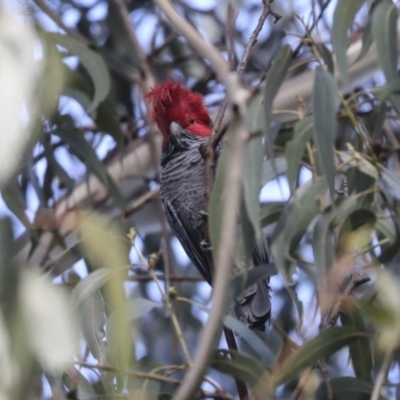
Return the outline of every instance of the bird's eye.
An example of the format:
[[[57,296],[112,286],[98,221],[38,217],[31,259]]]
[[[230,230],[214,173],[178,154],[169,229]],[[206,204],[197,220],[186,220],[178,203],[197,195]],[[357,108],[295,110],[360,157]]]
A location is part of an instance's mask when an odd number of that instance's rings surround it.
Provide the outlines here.
[[[189,121],[190,124],[194,124],[194,122],[195,122],[193,118],[190,118]]]

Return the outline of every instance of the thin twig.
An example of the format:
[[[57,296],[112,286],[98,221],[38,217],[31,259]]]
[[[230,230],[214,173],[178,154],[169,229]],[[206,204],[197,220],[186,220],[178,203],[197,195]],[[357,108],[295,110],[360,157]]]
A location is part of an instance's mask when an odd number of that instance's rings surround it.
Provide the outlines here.
[[[238,72],[240,77],[243,78],[245,70],[249,56],[251,48],[253,47],[257,40],[258,36],[261,31],[268,16],[271,12],[270,1],[265,1],[262,13],[259,18],[258,22],[244,50],[239,66]]]
[[[74,361],[74,365],[79,365],[86,368],[93,369],[97,369],[105,371],[115,372],[120,373],[127,376],[132,376],[147,379],[158,380],[158,381],[171,383],[179,385],[181,382],[180,380],[168,377],[163,375],[148,373],[140,371],[128,370],[123,369],[108,365],[100,364],[91,364],[86,362],[82,362]]]
[[[149,191],[144,194],[132,204],[125,208],[121,214],[121,216],[126,217],[130,216],[131,215],[140,209],[144,206],[150,201],[154,199],[160,192],[160,188],[158,187],[154,189]]]
[[[195,283],[205,281],[204,277],[198,276],[185,275],[181,276],[172,276],[168,277],[168,279],[172,282],[193,282]],[[129,281],[138,282],[152,282],[154,278],[150,275],[145,274],[147,275],[140,275],[130,276],[126,279]],[[157,275],[157,279],[161,281],[163,281],[167,279],[166,275]]]
[[[141,261],[147,268],[149,273],[153,279],[156,284],[159,291],[163,299],[164,304],[170,313],[170,317],[174,327],[176,335],[181,346],[187,363],[192,366],[192,360],[181,328],[174,309],[173,308],[170,300],[169,293],[165,292],[162,287],[158,278],[154,271],[154,265],[150,265],[146,260],[139,249],[137,247],[135,243],[135,233],[131,237],[131,242],[132,246],[135,250]]]
[[[340,313],[340,309],[343,298],[350,296],[354,291],[356,289],[361,285],[369,281],[370,281],[370,277],[366,273],[359,271],[355,271],[352,275],[351,279],[345,290],[343,294],[334,304],[331,312],[329,317],[325,323],[322,329],[324,330],[333,327],[336,323]]]

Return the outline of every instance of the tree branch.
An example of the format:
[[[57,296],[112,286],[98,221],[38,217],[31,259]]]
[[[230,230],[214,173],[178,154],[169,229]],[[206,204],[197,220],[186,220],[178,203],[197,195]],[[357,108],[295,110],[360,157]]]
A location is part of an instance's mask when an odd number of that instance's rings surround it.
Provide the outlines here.
[[[357,271],[352,274],[351,279],[345,290],[343,294],[334,304],[331,312],[329,317],[323,326],[323,330],[333,327],[336,323],[340,313],[340,309],[343,298],[351,295],[354,291],[356,289],[363,284],[370,281],[370,277],[363,272]]]
[[[231,256],[234,251],[236,228],[236,218],[239,208],[240,191],[242,160],[242,155],[245,133],[242,127],[242,122],[240,114],[236,113],[235,117],[232,124],[231,140],[228,149],[228,166],[226,176],[226,186],[222,219],[222,225],[221,250],[217,256],[215,279],[213,283],[213,287],[212,302],[213,306],[207,323],[202,332],[193,365],[189,370],[185,378],[176,395],[175,400],[185,400],[191,398],[200,384],[205,370],[208,364],[212,349],[221,331],[221,323],[222,317],[225,311],[225,295],[231,275]]]

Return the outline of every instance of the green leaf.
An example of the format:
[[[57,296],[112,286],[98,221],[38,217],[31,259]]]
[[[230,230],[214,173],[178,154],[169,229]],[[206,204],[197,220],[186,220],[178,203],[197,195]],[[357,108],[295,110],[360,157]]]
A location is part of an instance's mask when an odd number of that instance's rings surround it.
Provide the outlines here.
[[[338,378],[334,378],[329,380],[329,384],[331,388],[333,396],[331,400],[369,400],[372,393],[373,388],[371,384],[362,380],[352,377],[340,377]],[[319,387],[316,393],[316,400],[325,400],[329,398],[328,393],[326,382],[322,382]]]
[[[92,50],[85,44],[81,42],[69,35],[63,35],[56,33],[49,33],[46,35],[59,45],[63,47],[73,54],[77,55],[91,78],[94,86],[94,95],[91,103],[86,110],[89,114],[96,109],[101,102],[105,100],[110,90],[111,83],[107,67],[103,59],[99,54]]]
[[[254,358],[237,352],[233,350],[231,351],[219,349],[215,352],[211,360],[211,367],[221,372],[244,381],[253,387],[264,373],[264,367],[260,362]]]
[[[323,44],[321,44],[321,55],[328,70],[333,76],[335,72],[335,67],[332,52]]]
[[[263,203],[261,206],[261,226],[264,227],[277,221],[281,214],[285,206],[286,202],[281,202],[277,201],[279,202],[271,202]]]
[[[291,193],[292,195],[295,190],[300,168],[307,142],[312,139],[314,124],[314,119],[311,117],[306,117],[298,122],[295,127],[293,139],[287,142],[285,149],[287,164],[287,176]]]
[[[265,112],[265,120],[267,132],[269,132],[272,116],[272,112],[273,102],[276,95],[279,89],[285,78],[292,60],[292,48],[288,45],[284,45],[280,50],[278,55],[274,61],[269,71],[267,76],[267,80],[265,88],[264,106]],[[268,135],[265,137],[268,138]]]
[[[351,196],[347,198],[334,209],[330,208],[321,215],[314,227],[312,243],[314,257],[317,268],[317,282],[321,282],[324,278],[335,257],[335,243],[333,229],[338,226],[341,226],[347,217],[358,207],[360,207],[360,202],[357,201],[359,197]]]
[[[276,268],[274,264],[267,264],[254,267],[247,271],[237,276],[231,281],[229,290],[228,295],[233,299],[241,295],[245,289],[257,283],[262,280],[266,279],[277,274]]]
[[[121,129],[117,114],[109,101],[105,101],[100,103],[97,110],[95,121],[97,126],[104,132],[109,134],[115,140],[118,145],[123,145],[124,141],[124,135]]]
[[[105,340],[105,334],[104,327],[106,323],[104,302],[103,297],[100,291],[98,291],[89,297],[80,302],[79,310],[81,314],[82,326],[82,332],[88,346],[94,358],[101,364],[107,364],[107,344]]]
[[[259,195],[261,187],[261,183],[263,163],[264,154],[263,139],[261,134],[245,142],[243,153],[242,184],[243,190],[243,200],[247,210],[247,214],[257,238],[260,234]],[[251,133],[265,130],[265,117],[262,106],[265,82],[263,82],[259,90],[250,100],[244,120],[244,126],[247,132]]]
[[[350,350],[350,355],[355,373],[356,377],[367,382],[372,383],[373,358],[370,339],[367,337],[361,337],[349,344]],[[343,326],[348,326],[360,331],[366,331],[365,323],[362,314],[352,298],[346,298],[341,305],[341,313],[340,315]]]
[[[241,322],[235,318],[229,316],[225,316],[224,321],[224,325],[239,335],[250,346],[256,351],[262,361],[263,360],[264,365],[270,365],[273,360],[274,360],[275,356],[263,340],[259,337],[255,331],[250,329],[245,325]]]
[[[151,311],[155,308],[163,307],[164,306],[162,302],[158,302],[150,300],[143,298],[137,298],[135,299],[130,299],[128,303],[129,313],[130,318],[132,319],[136,319],[140,318],[145,315]]]
[[[46,278],[33,271],[25,269],[22,276],[20,293],[23,312],[29,334],[29,342],[32,350],[40,361],[49,369],[59,371],[63,369],[66,362],[71,361],[78,349],[78,330],[76,326],[76,316],[72,307],[72,303],[66,294],[61,288],[54,285]]]
[[[98,291],[108,282],[112,275],[113,270],[108,268],[102,268],[97,270],[90,273],[89,275],[78,282],[74,289],[75,294],[75,298],[78,306],[82,304]]]
[[[271,251],[275,260],[276,266],[286,285],[291,284],[291,277],[293,270],[294,259],[291,255],[291,250],[295,249],[299,243],[312,219],[319,213],[320,205],[319,196],[323,195],[327,188],[325,178],[321,177],[314,182],[310,181],[300,187],[291,199],[286,205],[279,219],[273,234],[272,239]]]
[[[400,230],[399,223],[397,219],[389,220],[391,219],[382,219],[378,218],[376,222],[375,227],[376,231],[380,234],[377,238],[381,239],[388,238],[390,242],[381,246],[381,253],[378,258],[380,263],[386,263],[393,259],[399,251],[400,247]],[[380,235],[384,235],[384,238],[383,238]]]
[[[305,343],[295,354],[292,359],[288,360],[281,369],[274,377],[275,386],[278,386],[295,378],[306,368],[315,364],[318,360],[323,359],[329,356],[360,337],[362,333],[351,327],[334,327],[320,333],[319,335]]]
[[[348,64],[346,51],[348,46],[348,32],[353,23],[353,22],[358,11],[366,0],[339,0],[334,13],[332,31],[332,42],[333,48],[337,61],[340,72],[345,84],[348,84],[349,80],[348,69]]]
[[[397,70],[398,53],[397,48],[397,18],[398,14],[396,5],[389,1],[381,1],[373,12],[372,21],[372,30],[375,41],[378,54],[378,60],[381,65],[386,78],[388,82],[394,81],[398,77]]]
[[[372,20],[370,16],[369,18],[366,25],[363,30],[362,35],[362,47],[360,52],[356,60],[356,62],[360,61],[368,52],[373,42],[372,27]]]
[[[73,148],[72,149],[87,165],[90,170],[94,173],[107,189],[118,207],[125,208],[125,202],[116,184],[109,174],[106,167],[99,159],[96,153],[92,147],[81,134],[74,130],[65,131],[64,129],[58,129],[53,132]]]
[[[336,93],[337,89],[335,80],[331,74],[318,67],[316,71],[313,95],[314,115],[316,139],[325,175],[326,175],[332,200],[335,193],[335,174],[334,151],[334,143],[337,132],[337,122],[336,118],[337,104]]]
[[[211,195],[209,207],[209,230],[211,239],[213,256],[215,261],[217,257],[219,250],[219,244],[221,236],[221,230],[222,208],[224,201],[225,176],[226,172],[226,165],[227,161],[226,156],[226,149],[223,149],[218,162],[218,166],[216,174],[215,181]]]
[[[126,243],[120,239],[120,235],[108,222],[92,213],[78,220],[79,233],[82,238],[82,247],[85,252],[86,257],[92,265],[105,268],[109,268],[113,271],[110,278],[104,288],[105,299],[108,306],[112,313],[107,324],[107,339],[109,347],[110,362],[115,364],[122,368],[128,368],[132,363],[132,353],[131,324],[129,318],[128,306],[124,287],[124,283],[127,275],[128,255]],[[110,321],[111,317],[113,318],[112,324]]]
[[[264,136],[266,145],[266,153],[269,159],[273,161],[274,159],[273,144],[275,140],[273,136],[273,129],[271,129],[272,111],[274,99],[279,89],[285,78],[292,60],[293,55],[291,47],[289,45],[285,45],[280,50],[278,55],[274,61],[267,75],[267,80],[265,88],[264,104],[265,120]],[[278,175],[274,162],[272,166],[274,172],[274,176]],[[267,182],[264,179],[263,182]]]
[[[379,182],[379,186],[382,186],[382,188],[385,194],[388,195],[392,196],[396,199],[400,199],[400,175],[396,172],[382,167],[383,170],[381,174],[381,179]]]

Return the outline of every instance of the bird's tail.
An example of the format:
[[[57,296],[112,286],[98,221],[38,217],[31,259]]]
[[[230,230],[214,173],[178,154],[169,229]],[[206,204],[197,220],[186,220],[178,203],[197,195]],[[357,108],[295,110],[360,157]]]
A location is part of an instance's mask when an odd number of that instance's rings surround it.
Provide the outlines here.
[[[256,329],[264,331],[266,322],[269,320],[271,311],[270,290],[267,279],[257,283],[246,289],[242,296],[236,300],[234,307],[227,313],[242,322],[251,329]]]

